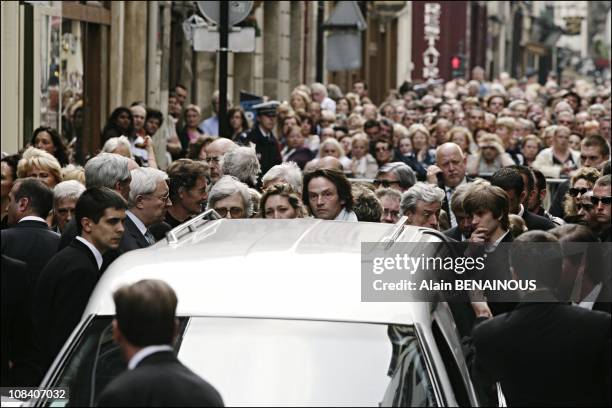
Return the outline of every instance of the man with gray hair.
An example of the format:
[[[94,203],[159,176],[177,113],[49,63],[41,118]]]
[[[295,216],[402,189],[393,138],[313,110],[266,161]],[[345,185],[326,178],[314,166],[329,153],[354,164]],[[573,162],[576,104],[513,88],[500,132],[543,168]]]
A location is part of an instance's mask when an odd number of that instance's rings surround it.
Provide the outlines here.
[[[218,138],[211,143],[205,148],[206,154],[206,161],[210,168],[210,177],[211,185],[215,183],[223,176],[222,167],[222,162],[225,154],[239,147],[234,142],[229,139],[223,138]]]
[[[73,218],[75,213],[76,203],[81,194],[85,191],[85,186],[76,180],[70,180],[59,183],[53,188],[53,221],[54,225],[52,229],[58,233],[61,234],[68,222]]]
[[[438,187],[425,183],[419,182],[403,193],[400,205],[401,213],[408,217],[408,225],[426,227],[439,230],[439,218],[443,199],[445,195],[443,190]]]
[[[392,188],[404,193],[416,183],[416,177],[414,171],[406,164],[402,162],[391,162],[393,163],[388,163],[380,167],[374,181],[375,188]]]
[[[324,110],[329,110],[335,114],[336,110],[336,103],[332,99],[328,97],[327,93],[327,89],[324,84],[318,82],[314,82],[311,86],[312,97],[313,101],[320,103],[321,109]]]
[[[221,217],[230,219],[241,218],[249,218],[252,214],[253,210],[251,202],[251,197],[248,186],[232,176],[222,176],[219,180],[213,187],[209,193],[207,210],[214,209]]]
[[[137,163],[133,160],[117,154],[109,153],[100,153],[87,162],[84,169],[86,188],[102,187],[106,187],[114,190],[121,195],[124,199],[128,200],[129,196],[131,177],[130,170],[138,168]],[[63,230],[58,251],[64,248],[78,235],[75,221],[71,221],[66,224]],[[114,250],[109,250],[105,255],[105,265],[109,264],[111,257],[113,260],[117,252]]]
[[[263,191],[274,184],[281,183],[288,184],[295,193],[301,196],[302,186],[302,172],[299,167],[295,162],[287,162],[274,166],[262,177],[263,187]]]
[[[261,168],[255,150],[250,147],[239,147],[239,148],[232,150],[225,154],[222,165],[222,174],[233,176],[242,182],[253,188],[257,185],[257,181],[258,177],[261,172]]]
[[[167,208],[172,205],[169,195],[169,188],[166,181],[168,177],[166,173],[160,170],[151,168],[139,168],[131,171],[132,180],[130,184],[130,190],[125,222],[125,231],[118,249],[123,253],[136,249],[147,247],[155,243],[155,238],[149,229],[152,225],[163,222]]]

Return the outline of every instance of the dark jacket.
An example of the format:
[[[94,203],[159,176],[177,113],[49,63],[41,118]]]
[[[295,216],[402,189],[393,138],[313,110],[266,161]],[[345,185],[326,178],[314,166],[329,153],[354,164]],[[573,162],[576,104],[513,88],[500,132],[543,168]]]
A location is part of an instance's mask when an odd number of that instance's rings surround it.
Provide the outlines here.
[[[128,252],[132,250],[145,248],[151,245],[149,243],[134,223],[129,216],[126,216],[124,226],[125,230],[120,243],[119,248],[120,253],[124,253]]]
[[[476,353],[476,361],[491,377],[491,381],[499,381],[509,406],[610,406],[610,364],[611,324],[610,315],[560,303],[531,303],[528,298],[516,306],[514,310],[491,319],[477,322],[473,331],[473,337]]]
[[[20,222],[12,228],[1,231],[1,253],[7,256],[26,263],[31,271],[34,283],[41,271],[50,259],[57,253],[60,237],[58,234],[50,230],[47,224],[41,221],[28,220]]]
[[[268,138],[263,135],[258,125],[256,125],[249,133],[248,137],[250,142],[254,143],[256,147],[256,153],[260,163],[261,169],[261,175],[265,175],[270,168],[274,166],[282,163],[282,159],[278,142],[275,136],[270,131],[270,137]]]
[[[556,227],[556,226],[551,220],[546,217],[539,216],[525,209],[523,213],[522,217],[525,221],[527,227],[529,231],[536,230],[541,230],[546,231]]]
[[[92,292],[100,277],[100,272],[94,256],[90,249],[76,238],[69,246],[56,254],[49,262],[41,273],[39,281],[36,287],[34,306],[34,312],[35,326],[43,354],[43,366],[47,369],[73,330],[80,320]]]
[[[110,382],[101,394],[98,403],[99,407],[147,407],[224,406],[223,401],[217,390],[182,364],[171,351],[162,351],[145,357],[135,369],[126,371]]]
[[[33,327],[31,309],[31,280],[30,271],[25,263],[2,255],[1,260],[1,351],[1,387],[17,386],[36,386],[41,378],[41,371],[38,363],[39,351],[34,341]]]
[[[303,170],[306,164],[314,158],[314,154],[309,148],[305,147],[300,147],[293,152],[287,159],[287,161],[293,161]]]
[[[567,180],[559,184],[557,188],[549,209],[549,213],[554,216],[561,218],[565,218],[564,205],[565,197],[570,187],[570,180]]]
[[[460,231],[458,225],[454,227],[449,229],[442,232],[443,234],[457,242],[462,242],[463,238],[461,231]]]

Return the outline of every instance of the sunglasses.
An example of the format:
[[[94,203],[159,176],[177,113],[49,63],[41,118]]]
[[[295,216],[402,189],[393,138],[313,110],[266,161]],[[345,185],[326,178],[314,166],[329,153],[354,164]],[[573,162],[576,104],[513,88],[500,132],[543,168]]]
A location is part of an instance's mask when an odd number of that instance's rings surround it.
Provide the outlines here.
[[[570,196],[573,197],[577,197],[579,194],[582,195],[586,194],[589,190],[590,189],[584,188],[570,188],[568,191]]]
[[[373,184],[377,187],[381,186],[381,185],[385,188],[387,188],[395,184],[399,184],[399,181],[393,181],[387,180],[375,179],[373,182]]]
[[[598,206],[600,202],[604,205],[611,205],[612,201],[612,196],[608,196],[600,197],[594,195],[590,197],[592,205],[594,206]]]
[[[587,203],[578,203],[577,202],[576,207],[579,211],[584,209],[584,211],[590,211],[595,207],[591,204]]]

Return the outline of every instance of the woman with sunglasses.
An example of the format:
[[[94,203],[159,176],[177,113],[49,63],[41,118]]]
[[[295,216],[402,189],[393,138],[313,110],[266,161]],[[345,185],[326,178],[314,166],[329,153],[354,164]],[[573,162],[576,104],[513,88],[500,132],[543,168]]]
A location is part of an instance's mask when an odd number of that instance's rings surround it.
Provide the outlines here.
[[[600,176],[600,173],[597,169],[589,167],[584,167],[577,171],[575,175],[570,180],[570,187],[565,197],[564,206],[565,217],[564,218],[567,222],[571,222],[575,220],[578,215],[578,209],[577,205],[581,200],[582,196],[591,191],[596,181]]]

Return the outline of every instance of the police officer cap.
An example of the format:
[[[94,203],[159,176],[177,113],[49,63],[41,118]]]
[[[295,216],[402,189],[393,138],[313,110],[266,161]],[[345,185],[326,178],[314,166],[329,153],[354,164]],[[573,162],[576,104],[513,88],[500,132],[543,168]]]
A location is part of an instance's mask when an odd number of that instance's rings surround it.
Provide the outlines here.
[[[253,108],[257,113],[259,115],[276,116],[277,112],[277,107],[281,104],[277,101],[270,101],[264,103],[258,104],[253,106]]]

